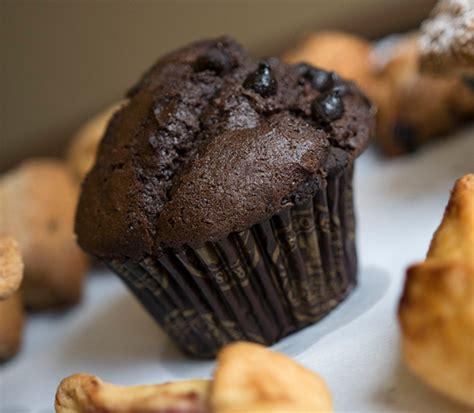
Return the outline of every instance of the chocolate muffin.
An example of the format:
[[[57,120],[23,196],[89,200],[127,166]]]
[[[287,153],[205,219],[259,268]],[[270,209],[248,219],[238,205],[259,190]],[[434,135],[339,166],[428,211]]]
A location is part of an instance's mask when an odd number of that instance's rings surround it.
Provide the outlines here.
[[[373,128],[373,110],[368,100],[352,83],[344,81],[337,75],[305,64],[287,65],[273,58],[255,61],[232,39],[224,37],[196,43],[162,57],[128,93],[128,103],[114,115],[99,148],[95,165],[84,181],[77,214],[76,229],[80,245],[87,251],[106,262],[125,282],[150,313],[178,345],[187,352],[200,357],[213,357],[219,348],[231,341],[246,340],[269,344],[321,318],[345,298],[356,283],[356,259],[352,197],[353,162],[366,146]]]

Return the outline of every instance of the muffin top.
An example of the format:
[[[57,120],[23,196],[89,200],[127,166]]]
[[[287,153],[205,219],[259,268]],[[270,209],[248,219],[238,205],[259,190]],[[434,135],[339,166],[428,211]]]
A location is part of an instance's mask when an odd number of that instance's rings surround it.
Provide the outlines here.
[[[326,185],[326,175],[342,170],[365,148],[373,127],[373,110],[368,100],[352,83],[344,81],[337,75],[305,64],[287,65],[274,58],[257,61],[249,57],[238,43],[226,37],[196,43],[162,57],[128,93],[128,101],[112,118],[99,148],[95,165],[84,181],[77,214],[76,229],[80,245],[92,254],[105,259],[124,257],[137,261],[151,255],[159,255],[168,248],[178,250],[185,245],[198,247],[207,241],[218,241],[231,232],[244,229],[304,200]]]

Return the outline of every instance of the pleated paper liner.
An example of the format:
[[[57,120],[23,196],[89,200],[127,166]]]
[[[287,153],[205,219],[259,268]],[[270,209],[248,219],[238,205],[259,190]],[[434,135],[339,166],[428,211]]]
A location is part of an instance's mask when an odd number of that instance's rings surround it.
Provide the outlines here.
[[[187,247],[179,254],[169,253],[157,259],[148,257],[139,263],[115,260],[108,262],[109,266],[121,277],[148,311],[176,343],[186,352],[199,357],[213,357],[222,346],[235,340],[247,340],[269,345],[327,315],[355,286],[357,269],[354,232],[354,220],[352,194],[352,166],[328,179],[327,187],[312,198],[244,231],[232,233],[222,241],[206,243],[202,248],[194,249]]]

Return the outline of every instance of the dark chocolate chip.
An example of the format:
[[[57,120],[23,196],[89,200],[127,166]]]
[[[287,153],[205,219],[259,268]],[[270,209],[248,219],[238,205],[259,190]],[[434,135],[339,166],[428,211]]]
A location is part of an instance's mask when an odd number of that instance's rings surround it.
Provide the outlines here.
[[[337,95],[342,97],[350,92],[350,86],[347,84],[342,82],[337,84],[332,88],[331,93],[333,93]]]
[[[272,71],[271,67],[266,63],[260,63],[256,71],[253,72],[248,75],[243,84],[244,88],[253,90],[261,95],[265,97],[267,96],[274,95],[277,91],[277,83]]]
[[[195,72],[199,72],[207,70],[213,71],[217,74],[221,74],[227,72],[235,66],[235,62],[233,58],[229,54],[224,51],[217,48],[209,50],[204,54],[198,57],[194,63],[193,68]]]
[[[313,101],[312,106],[311,104],[312,115],[316,120],[328,123],[335,120],[341,118],[344,112],[344,106],[341,97],[338,93],[333,93],[331,92],[326,94],[321,95]]]
[[[298,74],[310,82],[311,86],[316,90],[320,92],[326,92],[334,86],[335,82],[338,77],[334,72],[328,72],[324,70],[317,68],[305,63],[300,63],[297,67]]]
[[[304,77],[306,73],[314,67],[310,65],[307,63],[299,63],[295,65],[294,66],[298,75]]]
[[[415,151],[418,149],[419,143],[417,138],[417,134],[415,128],[410,125],[402,123],[396,123],[393,129],[393,135],[395,143],[401,146],[402,150],[410,153]]]

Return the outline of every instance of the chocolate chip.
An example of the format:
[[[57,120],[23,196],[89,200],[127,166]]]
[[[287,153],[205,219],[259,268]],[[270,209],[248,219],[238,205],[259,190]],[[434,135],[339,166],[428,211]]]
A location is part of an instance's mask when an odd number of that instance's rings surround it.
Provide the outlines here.
[[[350,92],[350,87],[348,84],[344,83],[341,80],[341,82],[337,84],[333,87],[331,92],[337,95],[342,97]]]
[[[314,119],[327,123],[336,120],[342,117],[344,110],[343,102],[340,95],[336,93],[331,92],[326,94],[321,95],[313,101],[312,106],[311,104],[312,115]]]
[[[253,72],[248,75],[243,84],[244,88],[253,90],[261,95],[265,97],[273,95],[277,92],[277,83],[271,68],[268,63],[260,63],[256,71]]]
[[[395,142],[401,146],[404,151],[409,153],[413,152],[417,150],[419,145],[415,128],[410,125],[402,123],[396,123],[393,129],[393,135]]]
[[[193,64],[193,68],[195,72],[199,72],[207,70],[213,71],[217,74],[221,74],[227,72],[235,66],[235,61],[229,54],[224,51],[217,48],[209,50],[204,54],[199,56]]]
[[[312,66],[307,63],[299,63],[294,66],[299,76],[303,76],[304,77],[307,72],[313,68],[313,66]]]
[[[297,65],[297,70],[300,75],[305,79],[309,81],[312,87],[316,90],[320,92],[326,92],[334,86],[335,82],[338,77],[334,72],[328,72],[324,70],[317,68],[305,63]]]

